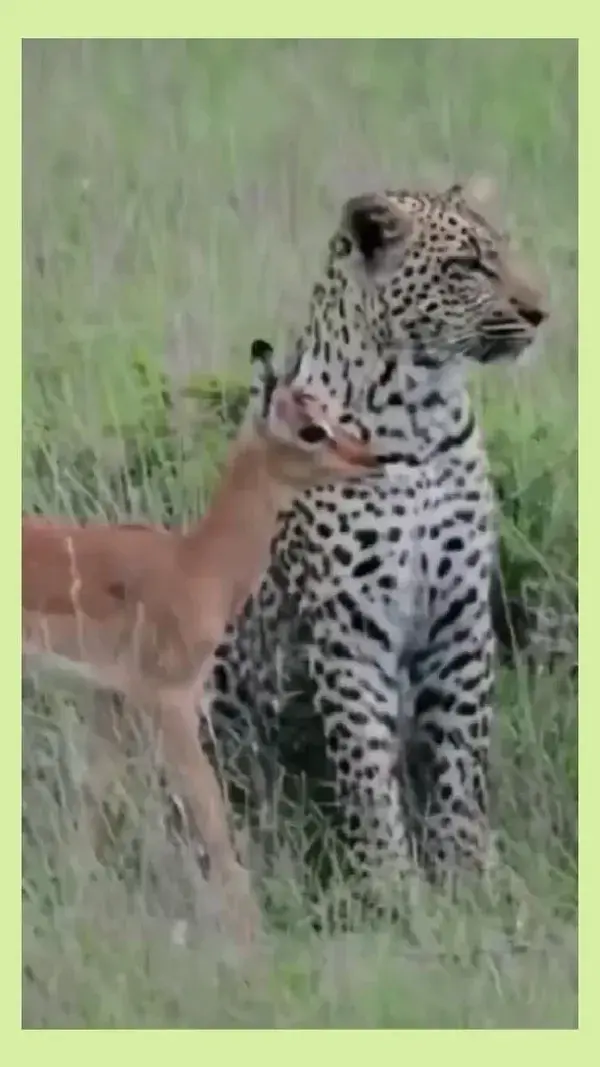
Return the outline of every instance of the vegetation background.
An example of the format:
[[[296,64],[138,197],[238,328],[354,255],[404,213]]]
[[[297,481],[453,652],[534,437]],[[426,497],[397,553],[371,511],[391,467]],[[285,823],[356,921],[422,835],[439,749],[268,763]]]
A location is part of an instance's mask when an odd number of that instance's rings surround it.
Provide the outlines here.
[[[577,326],[577,42],[536,40],[284,41],[45,41],[26,41],[23,54],[23,161],[24,509],[62,515],[185,519],[202,509],[244,400],[250,339],[260,335],[282,345],[306,313],[309,292],[344,196],[372,187],[443,181],[483,171],[497,178],[503,193],[506,223],[549,282],[552,319],[538,357],[514,371],[501,367],[473,377],[502,506],[502,565],[514,620],[525,619],[524,650],[508,657],[499,680],[494,812],[515,893],[452,909],[425,899],[410,942],[398,927],[362,921],[348,931],[313,922],[344,889],[341,879],[310,901],[297,857],[304,819],[289,820],[269,874],[265,969],[249,978],[226,964],[228,945],[211,933],[210,905],[188,847],[172,842],[165,829],[159,785],[142,766],[122,807],[121,850],[105,868],[96,866],[75,832],[82,766],[82,714],[90,695],[26,682],[23,711],[23,874],[24,1024],[28,1028],[253,1027],[574,1027],[577,1013]],[[174,918],[193,907],[199,937],[174,944]]]

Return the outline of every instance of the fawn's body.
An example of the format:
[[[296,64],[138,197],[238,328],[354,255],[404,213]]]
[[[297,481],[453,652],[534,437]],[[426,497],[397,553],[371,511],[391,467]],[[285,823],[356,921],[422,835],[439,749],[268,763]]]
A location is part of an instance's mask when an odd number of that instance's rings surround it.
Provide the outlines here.
[[[247,886],[240,892],[241,871],[230,838],[223,799],[211,765],[198,739],[198,708],[207,671],[226,628],[258,584],[267,565],[279,514],[300,488],[342,478],[357,477],[378,465],[368,446],[328,423],[328,405],[316,397],[273,385],[263,418],[240,434],[210,507],[200,521],[187,532],[133,524],[79,525],[27,517],[23,519],[22,572],[23,650],[26,660],[49,661],[127,698],[150,720],[162,746],[162,756],[175,788],[183,797],[210,858],[210,876],[229,897],[236,917],[249,935],[258,920]],[[112,752],[96,771],[101,794],[113,757]],[[104,746],[118,748],[119,738],[104,726]]]

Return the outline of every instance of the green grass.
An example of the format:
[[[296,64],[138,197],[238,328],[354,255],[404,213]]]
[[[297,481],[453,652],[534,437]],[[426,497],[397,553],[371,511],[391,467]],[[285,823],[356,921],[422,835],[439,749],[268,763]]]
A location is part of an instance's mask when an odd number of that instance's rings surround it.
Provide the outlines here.
[[[453,909],[425,894],[415,907],[410,938],[401,928],[358,921],[352,932],[314,930],[311,919],[345,890],[339,878],[319,900],[309,903],[298,853],[304,832],[301,816],[287,821],[280,850],[268,872],[256,844],[251,855],[259,886],[269,898],[262,968],[242,974],[211,927],[209,899],[186,849],[168,841],[158,791],[141,767],[124,815],[120,856],[103,868],[93,863],[75,833],[81,771],[82,714],[90,697],[46,688],[47,701],[34,691],[24,701],[24,1024],[28,1027],[574,1027],[577,1014],[577,723],[576,719],[577,453],[576,287],[577,281],[576,44],[558,41],[414,41],[403,42],[186,41],[27,42],[24,52],[24,508],[54,513],[184,517],[200,510],[215,476],[248,371],[249,342],[256,335],[282,345],[305,316],[309,291],[344,196],[370,187],[445,180],[484,170],[500,182],[509,226],[548,282],[553,320],[537,360],[513,372],[502,368],[473,376],[502,502],[503,561],[508,589],[536,607],[535,668],[519,663],[501,674],[494,756],[494,819],[504,846],[502,871],[514,889],[509,902],[499,886]],[[173,922],[192,914],[194,934],[186,947],[171,944]],[[216,403],[205,399],[211,374],[224,383]],[[176,399],[191,378],[196,398]]]

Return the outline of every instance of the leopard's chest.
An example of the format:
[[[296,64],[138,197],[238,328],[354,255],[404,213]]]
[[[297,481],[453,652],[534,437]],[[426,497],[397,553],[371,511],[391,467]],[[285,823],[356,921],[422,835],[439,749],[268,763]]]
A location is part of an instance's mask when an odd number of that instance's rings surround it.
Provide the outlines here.
[[[444,569],[443,560],[450,550],[458,557],[477,550],[480,555],[491,552],[493,544],[493,501],[485,470],[470,463],[454,463],[393,472],[380,479],[354,487],[338,487],[310,492],[299,499],[285,522],[276,546],[278,564],[286,574],[290,590],[302,599],[327,598],[352,585],[365,596],[383,599],[392,594],[403,597],[416,613],[426,612],[431,587],[439,582],[438,576]]]

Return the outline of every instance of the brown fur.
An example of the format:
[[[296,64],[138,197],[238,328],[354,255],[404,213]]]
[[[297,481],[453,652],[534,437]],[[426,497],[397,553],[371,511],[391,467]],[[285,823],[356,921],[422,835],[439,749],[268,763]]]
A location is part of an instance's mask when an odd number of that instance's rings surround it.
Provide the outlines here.
[[[225,631],[261,578],[268,561],[279,512],[302,487],[359,476],[379,465],[369,447],[331,423],[331,406],[314,396],[281,387],[276,388],[268,418],[241,431],[209,510],[189,532],[135,524],[90,524],[85,526],[24,516],[22,526],[22,633],[25,661],[46,655],[81,673],[99,687],[119,692],[149,719],[162,747],[162,756],[176,790],[182,794],[209,855],[211,878],[216,881],[245,939],[257,928],[257,911],[232,847],[224,803],[215,775],[199,741],[197,709],[214,652]],[[117,725],[107,729],[106,719],[99,729],[103,764],[90,769],[101,794],[114,751],[114,764],[119,763]],[[319,443],[307,444],[299,435],[309,427],[318,427],[326,435]]]

